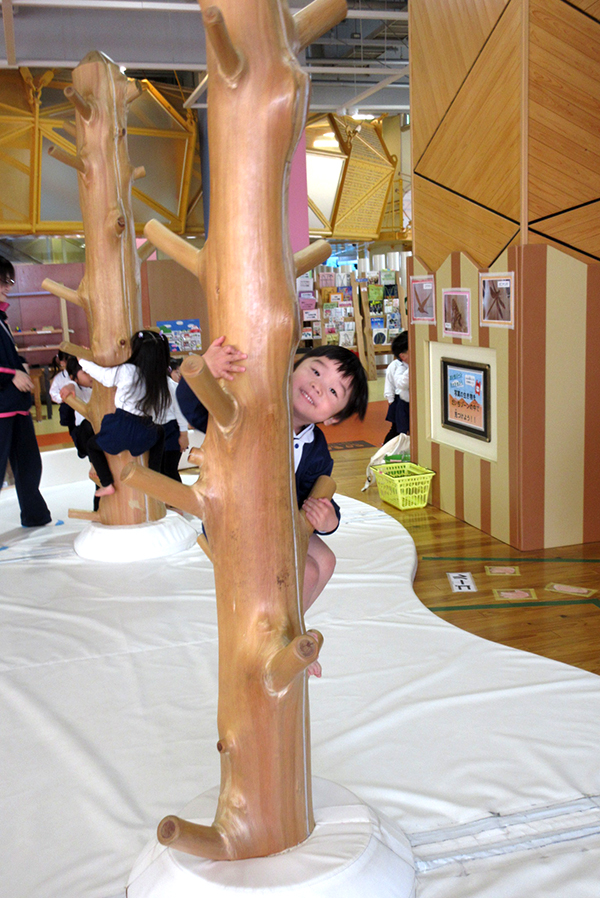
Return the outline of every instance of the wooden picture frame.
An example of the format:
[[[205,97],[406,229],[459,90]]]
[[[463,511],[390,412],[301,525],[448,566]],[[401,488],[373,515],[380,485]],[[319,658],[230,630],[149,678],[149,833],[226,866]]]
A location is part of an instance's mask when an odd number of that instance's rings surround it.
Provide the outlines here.
[[[442,401],[441,406],[443,427],[486,442],[491,441],[490,365],[449,358],[441,358],[441,369]]]

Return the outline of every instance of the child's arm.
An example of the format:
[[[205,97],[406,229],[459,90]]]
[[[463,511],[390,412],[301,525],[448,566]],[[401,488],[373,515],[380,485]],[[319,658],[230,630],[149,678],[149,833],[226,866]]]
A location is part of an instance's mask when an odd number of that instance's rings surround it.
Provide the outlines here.
[[[246,371],[245,367],[235,364],[247,358],[247,354],[241,352],[230,345],[224,345],[225,339],[225,335],[213,341],[207,349],[203,356],[209,370],[215,379],[223,378],[229,380],[233,380],[233,375],[237,373],[242,373]]]
[[[396,393],[394,382],[394,369],[397,367],[394,361],[386,369],[384,392],[384,397],[390,404],[394,401]]]
[[[396,391],[400,398],[407,402],[409,401],[409,368],[406,362],[398,369],[395,379]]]
[[[100,366],[91,361],[82,358],[78,360],[81,368],[93,378],[104,385],[110,387],[115,385],[121,366],[107,367]]]

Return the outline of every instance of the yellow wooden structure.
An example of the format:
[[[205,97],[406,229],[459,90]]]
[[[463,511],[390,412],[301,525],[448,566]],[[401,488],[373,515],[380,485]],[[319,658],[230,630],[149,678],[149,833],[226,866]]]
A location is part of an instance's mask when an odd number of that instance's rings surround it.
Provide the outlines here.
[[[74,118],[73,109],[62,92],[72,84],[71,72],[49,70],[40,74],[23,67],[18,71],[0,71],[0,178],[3,188],[0,198],[0,230],[4,235],[33,234],[74,234],[83,231],[75,174],[46,152],[52,146],[73,157]],[[146,175],[143,182],[137,182],[132,189],[132,203],[137,232],[141,235],[145,222],[155,217],[177,233],[186,232],[189,220],[198,233],[203,227],[199,198],[201,191],[200,166],[197,150],[197,130],[193,113],[183,109],[183,98],[178,104],[176,95],[170,94],[168,99],[150,82],[142,81],[143,91],[129,108],[128,139],[131,156],[135,164],[144,165]]]

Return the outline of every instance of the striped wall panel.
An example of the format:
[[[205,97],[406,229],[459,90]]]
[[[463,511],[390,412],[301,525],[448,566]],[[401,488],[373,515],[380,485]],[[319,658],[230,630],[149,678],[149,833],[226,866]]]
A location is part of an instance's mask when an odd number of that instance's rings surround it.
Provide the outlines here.
[[[600,265],[589,265],[552,247],[541,245],[509,249],[501,255],[490,271],[515,271],[516,328],[479,327],[478,292],[479,270],[465,254],[452,253],[436,271],[437,325],[416,324],[411,327],[411,431],[413,459],[436,471],[431,500],[434,505],[522,551],[600,540],[600,466],[596,463],[600,431],[600,359],[594,340],[600,326]],[[475,439],[472,453],[432,439],[431,390],[438,388],[430,373],[431,343],[448,343],[454,357],[460,358],[460,346],[487,346],[495,355],[497,385],[496,400],[497,456],[493,462],[480,457]],[[443,336],[442,291],[452,286],[471,290],[472,341],[453,339]],[[418,259],[413,260],[411,273],[424,275],[428,271]]]

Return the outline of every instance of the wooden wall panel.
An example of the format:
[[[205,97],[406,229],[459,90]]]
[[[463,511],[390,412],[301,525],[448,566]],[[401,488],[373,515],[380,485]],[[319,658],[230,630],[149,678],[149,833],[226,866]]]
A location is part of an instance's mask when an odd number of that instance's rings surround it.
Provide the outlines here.
[[[560,0],[530,0],[529,115],[529,222],[598,198],[600,187],[600,24]]]
[[[538,232],[586,253],[600,260],[600,200],[575,209],[568,211],[536,224],[535,228]]]
[[[465,251],[483,268],[488,267],[518,231],[518,225],[416,175],[413,179],[413,244],[415,253],[433,270],[437,269],[450,252]]]
[[[520,164],[521,44],[521,6],[513,2],[506,10],[472,68],[426,150],[415,166],[416,173],[517,222],[520,214]],[[415,207],[415,220],[420,211]]]
[[[600,20],[600,0],[570,0],[570,3],[588,14]]]
[[[505,7],[509,0],[478,0],[475,5],[467,0],[420,0],[410,4],[410,26],[411,56],[419,59],[419,70],[411,69],[411,106],[419,111],[417,118],[413,120],[412,137],[413,159],[418,160]]]
[[[155,326],[157,320],[169,320],[183,318],[199,318],[202,335],[202,349],[205,350],[209,344],[208,316],[206,302],[196,277],[172,260],[151,260],[144,264],[144,275],[142,279],[143,303],[149,309],[150,325]]]

